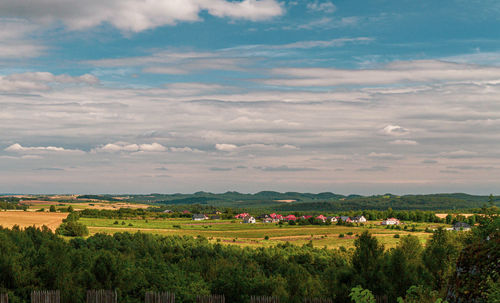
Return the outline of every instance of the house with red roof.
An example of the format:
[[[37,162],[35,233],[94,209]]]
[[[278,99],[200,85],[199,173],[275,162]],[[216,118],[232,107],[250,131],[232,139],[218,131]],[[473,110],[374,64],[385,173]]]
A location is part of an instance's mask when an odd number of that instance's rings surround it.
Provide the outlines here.
[[[287,221],[295,221],[297,220],[296,216],[292,215],[289,215],[283,218]]]
[[[314,219],[322,220],[324,223],[326,221],[327,217],[323,216],[324,215],[320,215],[318,216]]]
[[[238,214],[234,217],[237,219],[242,219],[250,215],[247,213],[241,213],[239,214]]]

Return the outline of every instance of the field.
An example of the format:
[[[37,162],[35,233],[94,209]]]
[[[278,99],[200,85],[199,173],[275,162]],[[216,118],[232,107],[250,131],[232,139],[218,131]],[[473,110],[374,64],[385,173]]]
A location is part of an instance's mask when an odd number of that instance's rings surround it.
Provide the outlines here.
[[[63,219],[67,217],[68,213],[60,213],[38,212],[12,211],[0,211],[0,225],[6,228],[10,228],[15,225],[22,227],[26,227],[33,226],[40,227],[44,225],[54,230],[61,224]]]
[[[435,228],[445,224],[427,223],[415,223],[416,232],[410,232],[411,227],[406,230],[387,229],[376,222],[369,222],[362,226],[351,227],[334,225],[326,226],[311,225],[299,226],[290,226],[285,224],[281,227],[276,224],[244,224],[229,220],[196,222],[191,220],[181,219],[151,219],[147,220],[133,219],[122,220],[108,219],[82,218],[78,221],[87,225],[91,234],[99,233],[134,232],[140,232],[164,235],[195,236],[203,236],[214,242],[225,244],[254,247],[271,246],[281,243],[289,242],[298,245],[306,244],[312,241],[313,245],[317,247],[338,248],[342,246],[346,248],[353,247],[356,235],[368,230],[373,234],[388,248],[394,247],[400,239],[393,237],[397,234],[401,236],[409,234],[416,235],[424,244],[432,234],[424,232],[425,228]]]
[[[28,211],[36,211],[42,209],[48,210],[53,204],[57,208],[66,208],[72,206],[74,210],[91,209],[100,209],[117,210],[121,208],[133,208],[138,209],[140,208],[145,209],[149,207],[149,205],[123,202],[83,202],[62,202],[39,200],[25,200],[19,204],[26,205],[29,207]]]

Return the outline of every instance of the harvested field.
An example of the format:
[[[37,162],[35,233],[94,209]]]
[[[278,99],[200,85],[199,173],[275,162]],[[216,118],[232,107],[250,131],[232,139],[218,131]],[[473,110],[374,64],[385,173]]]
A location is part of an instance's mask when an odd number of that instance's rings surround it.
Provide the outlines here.
[[[63,219],[67,217],[68,213],[61,213],[39,212],[10,211],[4,211],[0,213],[0,225],[7,228],[11,228],[12,226],[17,225],[24,228],[25,227],[33,226],[40,227],[44,225],[54,230],[61,224]]]
[[[442,214],[436,214],[436,218],[437,217],[441,219],[445,219],[448,214],[444,213],[440,213]],[[467,214],[463,213],[461,214],[450,214],[453,216],[459,215],[463,216],[467,218],[474,215],[475,214]]]

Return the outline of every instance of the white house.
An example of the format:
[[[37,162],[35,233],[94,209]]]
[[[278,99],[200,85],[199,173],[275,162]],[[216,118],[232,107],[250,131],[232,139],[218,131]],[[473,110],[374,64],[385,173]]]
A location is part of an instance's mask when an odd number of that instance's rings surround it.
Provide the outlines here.
[[[209,218],[206,215],[202,214],[194,214],[192,217],[192,219],[196,221],[206,220]]]
[[[358,223],[362,223],[367,222],[366,218],[363,216],[358,216],[354,217],[352,221]]]
[[[389,218],[387,219],[382,221],[381,224],[382,225],[399,225],[400,223],[400,221],[398,219],[394,218]]]
[[[243,219],[242,223],[247,223],[254,224],[256,223],[256,219],[254,217],[250,216],[245,216]]]

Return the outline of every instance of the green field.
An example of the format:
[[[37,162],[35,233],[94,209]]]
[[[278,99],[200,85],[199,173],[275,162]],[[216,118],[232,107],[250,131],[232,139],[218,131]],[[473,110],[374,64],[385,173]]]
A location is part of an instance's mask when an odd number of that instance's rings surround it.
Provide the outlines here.
[[[416,227],[417,231],[413,232],[403,230],[389,229],[379,225],[379,221],[368,222],[363,226],[352,227],[333,225],[320,226],[316,225],[292,226],[285,224],[281,227],[276,224],[243,224],[233,220],[201,221],[194,221],[186,219],[128,219],[124,220],[112,219],[80,218],[79,222],[87,225],[91,234],[102,232],[106,233],[125,232],[140,232],[164,235],[195,236],[193,237],[203,236],[214,242],[219,242],[224,244],[257,247],[262,246],[271,246],[281,243],[289,242],[298,245],[302,245],[311,242],[317,247],[338,248],[342,246],[346,248],[353,247],[356,235],[368,230],[373,234],[388,248],[394,247],[400,239],[394,237],[397,233],[401,236],[411,234],[419,237],[424,244],[432,234],[423,232],[426,227],[433,228],[446,225],[437,223],[412,223],[407,225]],[[338,236],[344,233],[344,237]],[[265,239],[266,235],[269,239]]]

